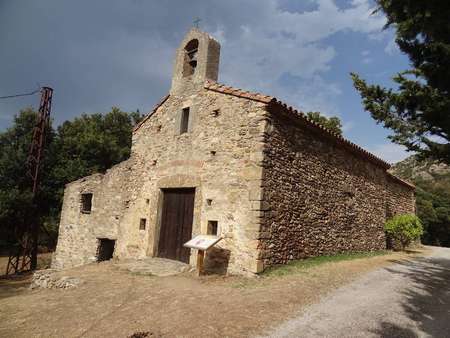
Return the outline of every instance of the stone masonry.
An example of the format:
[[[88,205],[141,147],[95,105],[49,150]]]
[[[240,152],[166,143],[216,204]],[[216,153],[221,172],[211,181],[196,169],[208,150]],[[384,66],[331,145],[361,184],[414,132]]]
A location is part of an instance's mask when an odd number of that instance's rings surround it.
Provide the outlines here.
[[[260,258],[265,266],[287,262],[293,259],[349,251],[381,250],[387,246],[383,226],[387,218],[398,213],[414,213],[415,198],[413,188],[387,173],[385,164],[372,156],[363,156],[350,153],[347,148],[334,141],[319,128],[313,128],[282,107],[270,107],[267,117],[267,126],[265,134],[263,189],[264,201],[260,239]]]
[[[62,269],[97,261],[99,239],[115,240],[114,257],[121,259],[153,257],[157,255],[161,222],[161,207],[163,190],[171,188],[195,188],[193,214],[192,237],[207,233],[208,222],[212,220],[218,223],[218,234],[224,239],[207,254],[206,264],[209,269],[230,273],[256,273],[271,265],[309,256],[353,250],[375,250],[385,248],[383,225],[386,218],[398,213],[414,213],[414,187],[387,173],[389,165],[350,142],[327,131],[272,97],[248,92],[218,84],[220,44],[205,33],[193,28],[182,42],[176,54],[171,91],[134,130],[130,158],[102,174],[95,174],[66,185],[58,243],[52,264],[53,268]],[[82,195],[86,193],[92,194],[92,209],[88,212],[81,211]],[[189,109],[186,133],[182,132],[183,112]],[[190,264],[195,265],[196,251],[191,249]]]

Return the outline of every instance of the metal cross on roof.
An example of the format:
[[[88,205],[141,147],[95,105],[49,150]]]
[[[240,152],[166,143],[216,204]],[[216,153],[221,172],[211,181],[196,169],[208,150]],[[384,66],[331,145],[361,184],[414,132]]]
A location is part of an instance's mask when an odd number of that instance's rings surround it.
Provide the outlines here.
[[[198,28],[199,28],[199,24],[201,20],[201,19],[197,17],[193,22],[195,27]]]

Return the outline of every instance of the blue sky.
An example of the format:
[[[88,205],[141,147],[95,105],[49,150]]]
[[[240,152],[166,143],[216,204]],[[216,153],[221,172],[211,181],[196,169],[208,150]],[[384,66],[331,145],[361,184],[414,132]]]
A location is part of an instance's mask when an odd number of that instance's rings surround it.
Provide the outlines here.
[[[137,110],[147,112],[169,89],[175,50],[196,17],[201,17],[200,28],[217,38],[222,46],[219,82],[276,96],[289,104],[305,111],[312,110],[341,117],[344,127],[344,136],[391,163],[400,160],[408,155],[402,148],[389,142],[386,138],[389,132],[373,121],[368,113],[363,111],[360,98],[352,85],[349,74],[352,70],[371,82],[392,86],[391,78],[394,73],[408,68],[408,58],[400,53],[393,42],[393,32],[384,30],[385,18],[381,15],[372,15],[374,4],[372,0],[209,0],[172,0],[168,1],[120,0],[75,1],[63,0],[0,0],[0,96],[31,91],[39,85],[49,85],[55,89],[52,115],[56,124],[84,113],[105,112],[115,105],[124,110]],[[39,99],[38,95],[19,99],[0,100],[0,131],[10,125],[14,115],[21,109],[30,105],[36,108]]]

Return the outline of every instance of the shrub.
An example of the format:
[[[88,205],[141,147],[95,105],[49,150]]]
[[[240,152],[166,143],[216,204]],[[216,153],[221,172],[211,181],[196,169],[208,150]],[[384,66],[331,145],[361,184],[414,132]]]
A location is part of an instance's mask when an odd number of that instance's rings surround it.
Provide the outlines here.
[[[396,242],[400,244],[402,249],[403,249],[408,245],[414,240],[419,239],[423,232],[423,228],[419,218],[413,214],[402,214],[395,216],[386,222],[384,227],[387,235]]]

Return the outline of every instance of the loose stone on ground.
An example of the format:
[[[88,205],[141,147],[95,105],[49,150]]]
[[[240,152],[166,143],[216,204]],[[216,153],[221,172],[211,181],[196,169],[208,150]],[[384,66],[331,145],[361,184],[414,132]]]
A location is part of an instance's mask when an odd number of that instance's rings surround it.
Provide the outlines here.
[[[30,289],[43,288],[53,289],[51,288],[67,289],[76,287],[82,282],[79,278],[67,276],[60,276],[57,270],[53,269],[46,269],[44,270],[39,270],[34,273],[30,287]]]

